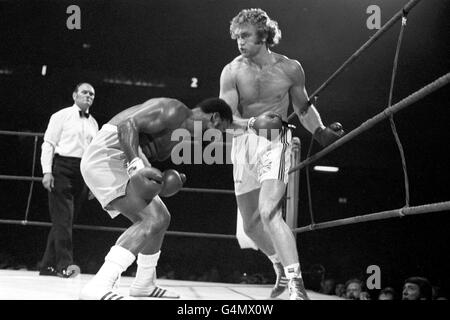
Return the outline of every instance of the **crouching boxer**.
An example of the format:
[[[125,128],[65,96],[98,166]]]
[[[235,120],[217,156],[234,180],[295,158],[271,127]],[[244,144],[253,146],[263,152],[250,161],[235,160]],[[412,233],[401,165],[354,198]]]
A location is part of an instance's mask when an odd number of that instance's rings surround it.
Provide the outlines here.
[[[187,177],[172,169],[161,172],[150,163],[168,159],[173,148],[179,141],[172,141],[172,132],[180,128],[194,134],[194,123],[200,123],[202,130],[213,129],[224,131],[231,125],[232,119],[231,109],[226,102],[217,98],[206,99],[191,109],[176,99],[164,98],[155,98],[124,110],[115,116],[103,126],[87,148],[82,158],[80,166],[84,180],[103,208],[113,218],[120,214],[128,218],[133,224],[121,234],[106,256],[104,263],[97,273],[80,292],[80,300],[119,300],[125,297],[114,291],[121,275],[137,258],[137,272],[130,289],[130,297],[179,298],[178,294],[156,286],[156,268],[164,235],[170,223],[170,213],[161,198],[175,195],[182,187]]]

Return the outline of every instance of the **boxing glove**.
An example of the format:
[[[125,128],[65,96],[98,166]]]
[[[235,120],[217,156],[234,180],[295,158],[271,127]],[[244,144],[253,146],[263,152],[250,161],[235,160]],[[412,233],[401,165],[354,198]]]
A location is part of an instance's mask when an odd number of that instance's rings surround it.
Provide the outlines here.
[[[183,174],[173,169],[169,169],[165,171],[164,171],[162,175],[162,188],[160,193],[158,194],[162,197],[168,197],[172,196],[178,192],[182,187],[186,180],[186,176]]]
[[[163,184],[163,176],[160,170],[153,167],[144,167],[138,171],[133,174],[130,178],[129,186],[132,192],[141,198],[145,200],[150,201],[157,195],[161,192]]]
[[[283,121],[281,115],[275,112],[269,111],[264,113],[257,117],[253,117],[249,119],[248,124],[248,129],[256,133],[257,135],[262,136],[270,140],[276,139],[281,132],[282,127],[287,125],[287,123]]]
[[[323,147],[325,147],[337,140],[345,134],[345,133],[342,126],[339,122],[336,122],[323,129],[319,127],[315,132],[313,136],[315,140],[319,142],[319,144]]]

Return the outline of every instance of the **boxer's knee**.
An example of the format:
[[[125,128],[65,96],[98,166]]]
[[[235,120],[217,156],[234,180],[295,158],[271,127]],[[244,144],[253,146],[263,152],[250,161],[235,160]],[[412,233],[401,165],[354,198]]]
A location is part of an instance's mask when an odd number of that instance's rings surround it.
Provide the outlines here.
[[[275,204],[270,203],[266,203],[262,205],[261,204],[259,208],[261,220],[264,226],[266,227],[276,219],[281,216],[281,207]]]
[[[260,208],[260,210],[261,220],[264,226],[267,226],[270,222],[273,216],[273,210],[271,210],[268,208]]]
[[[156,234],[162,233],[166,231],[170,225],[171,217],[168,211],[164,210],[161,210],[160,212],[154,213],[150,216],[144,218],[142,222],[142,223],[144,227],[144,232],[146,236],[150,236]]]
[[[157,215],[156,223],[155,221],[154,226],[155,227],[153,227],[156,232],[161,232],[161,231],[165,232],[168,228],[170,224],[171,218],[170,214],[166,211],[164,211]]]
[[[254,213],[254,214],[245,217],[245,219],[243,216],[243,230],[251,239],[255,234],[256,236],[261,232],[262,226],[261,218],[259,213],[256,209]]]
[[[257,233],[258,229],[258,224],[256,220],[254,219],[251,221],[246,220],[248,221],[243,220],[243,229],[246,234],[250,237]]]

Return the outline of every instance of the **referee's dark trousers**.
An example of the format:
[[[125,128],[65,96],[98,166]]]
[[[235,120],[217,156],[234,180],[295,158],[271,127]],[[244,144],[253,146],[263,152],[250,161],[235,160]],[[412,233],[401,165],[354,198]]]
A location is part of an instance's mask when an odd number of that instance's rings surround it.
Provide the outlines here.
[[[52,191],[48,193],[49,207],[50,218],[52,222],[52,226],[48,236],[46,248],[42,261],[42,267],[53,267],[59,271],[73,264],[73,253],[72,232],[73,222],[81,209],[83,202],[87,199],[88,189],[83,180],[80,170],[80,158],[68,157],[64,157],[57,154],[53,158],[52,172],[54,179],[54,187]]]

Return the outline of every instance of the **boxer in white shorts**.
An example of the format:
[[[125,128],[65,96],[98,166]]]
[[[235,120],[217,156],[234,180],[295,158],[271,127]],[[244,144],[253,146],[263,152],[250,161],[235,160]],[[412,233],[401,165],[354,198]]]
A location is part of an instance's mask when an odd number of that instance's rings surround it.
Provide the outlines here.
[[[303,126],[324,146],[338,139],[344,132],[325,127],[318,112],[309,100],[305,87],[305,76],[300,62],[271,51],[271,47],[275,46],[282,37],[277,21],[271,19],[266,12],[258,8],[241,10],[230,22],[230,34],[232,39],[236,40],[240,54],[223,68],[220,79],[220,96],[232,107],[235,126],[244,125],[250,118],[262,115],[266,112],[276,112],[282,120],[288,121],[288,109],[290,104]],[[282,171],[288,170],[289,157],[279,161],[280,176],[277,175],[277,165],[267,165],[278,156],[285,156],[283,151],[255,152],[253,138],[245,136],[233,138],[233,147],[235,151],[235,160],[248,155],[256,157],[256,169],[251,166],[234,168],[237,205],[242,218],[244,232],[271,261],[277,276],[275,284],[270,294],[272,298],[279,296],[289,283],[289,298],[293,300],[304,300],[308,298],[303,284],[296,241],[289,227],[283,219],[280,205],[286,189],[286,178],[282,176]]]
[[[105,257],[105,262],[97,273],[80,292],[80,299],[93,300],[119,300],[125,297],[114,291],[121,274],[137,259],[137,269],[136,276],[130,288],[130,295],[134,297],[169,298],[179,298],[178,294],[156,286],[156,268],[164,236],[170,222],[170,214],[159,196],[170,196],[178,192],[184,182],[183,176],[173,170],[167,170],[163,173],[151,166],[150,162],[167,160],[170,156],[172,149],[180,142],[172,139],[172,133],[180,129],[193,135],[196,128],[201,127],[203,132],[208,129],[227,130],[232,122],[232,111],[226,102],[218,98],[206,99],[191,109],[176,99],[164,98],[153,98],[143,103],[124,110],[116,115],[103,126],[84,153],[80,165],[84,180],[101,205],[113,218],[120,213],[131,221],[132,225],[122,233]]]

